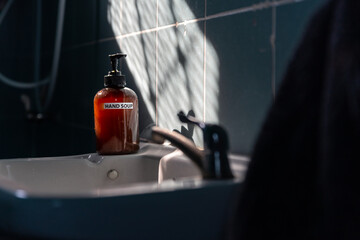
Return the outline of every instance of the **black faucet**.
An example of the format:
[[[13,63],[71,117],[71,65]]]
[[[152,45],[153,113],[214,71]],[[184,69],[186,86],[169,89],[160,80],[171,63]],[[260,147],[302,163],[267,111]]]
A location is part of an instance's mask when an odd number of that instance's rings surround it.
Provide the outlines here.
[[[190,123],[200,127],[203,131],[204,147],[204,151],[199,150],[191,140],[176,132],[172,132],[168,130],[157,127],[152,127],[152,134],[154,140],[161,141],[165,138],[181,150],[186,155],[198,166],[202,173],[203,179],[230,179],[234,177],[231,170],[227,154],[229,146],[226,131],[218,125],[205,123],[191,116],[186,116],[182,111],[178,113],[179,121],[186,123]]]

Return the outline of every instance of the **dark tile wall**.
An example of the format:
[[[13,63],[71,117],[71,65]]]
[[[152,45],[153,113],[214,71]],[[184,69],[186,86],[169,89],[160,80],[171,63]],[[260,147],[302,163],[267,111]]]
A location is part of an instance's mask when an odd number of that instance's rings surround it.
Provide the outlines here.
[[[191,127],[179,123],[175,116],[178,111],[192,112],[200,119],[221,124],[228,130],[232,152],[250,154],[257,135],[283,74],[309,17],[325,0],[239,0],[226,1],[216,0],[92,0],[66,1],[66,7],[60,63],[54,96],[46,112],[47,118],[41,121],[27,121],[25,108],[21,96],[30,99],[32,112],[36,113],[35,103],[36,99],[34,89],[15,89],[0,82],[0,145],[0,158],[67,155],[96,151],[93,127],[93,95],[103,87],[103,77],[109,69],[107,54],[122,51],[128,54],[123,70],[128,80],[128,86],[136,91],[140,100],[140,132],[151,124],[192,133]],[[15,1],[0,26],[0,73],[19,81],[30,82],[34,81],[34,56],[36,17],[36,1]],[[58,5],[58,1],[42,1],[41,78],[49,74],[52,62]],[[201,133],[197,129],[192,137],[201,147]],[[47,87],[41,87],[39,92],[42,97],[47,94]]]
[[[301,38],[302,33],[306,25],[308,18],[310,18],[314,11],[316,9],[322,5],[326,0],[311,0],[309,1],[305,1],[300,4],[293,4],[283,5],[276,8],[276,23],[277,21],[276,30],[276,82],[277,88],[280,83],[287,65],[288,60],[291,56],[296,45],[296,44]]]
[[[228,129],[229,133],[231,148],[232,149],[242,153],[249,153],[259,128],[266,112],[272,100],[271,88],[271,47],[269,43],[269,37],[271,33],[271,9],[263,9],[265,10],[253,12],[253,11],[222,18],[211,19],[207,23],[207,36],[215,47],[217,53],[219,57],[220,66],[219,71],[219,93],[218,100],[219,102],[218,121]]]

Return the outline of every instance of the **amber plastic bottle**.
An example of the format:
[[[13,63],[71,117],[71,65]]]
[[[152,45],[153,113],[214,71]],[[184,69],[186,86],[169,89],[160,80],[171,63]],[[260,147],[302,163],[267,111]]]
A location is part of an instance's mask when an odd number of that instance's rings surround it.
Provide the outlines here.
[[[116,53],[118,54],[109,55],[112,67],[112,70],[104,78],[104,84],[105,88],[96,93],[94,100],[94,112],[95,124],[96,144],[97,152],[102,155],[119,154],[125,154],[137,152],[139,148],[138,111],[138,99],[135,92],[126,86],[125,76],[117,69],[118,61],[121,57],[125,57],[127,55],[122,53]]]

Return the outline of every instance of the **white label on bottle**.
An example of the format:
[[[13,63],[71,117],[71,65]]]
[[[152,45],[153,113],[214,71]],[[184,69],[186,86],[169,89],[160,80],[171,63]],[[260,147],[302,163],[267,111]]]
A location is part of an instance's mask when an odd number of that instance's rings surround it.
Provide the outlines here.
[[[104,103],[104,109],[133,109],[133,103],[129,102],[116,102],[112,103]]]

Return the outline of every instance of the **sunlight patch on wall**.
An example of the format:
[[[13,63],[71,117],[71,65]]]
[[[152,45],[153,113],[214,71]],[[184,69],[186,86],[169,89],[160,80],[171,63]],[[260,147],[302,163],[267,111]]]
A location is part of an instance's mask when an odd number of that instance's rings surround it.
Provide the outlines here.
[[[218,122],[218,100],[219,62],[215,49],[204,35],[204,19],[197,19],[185,1],[165,1],[161,0],[145,1],[128,0],[124,1],[109,0],[108,9],[108,20],[113,30],[121,51],[128,54],[126,61],[136,84],[152,118],[161,127],[180,130],[181,124],[176,115],[180,110],[187,112],[193,110],[197,118],[204,119],[214,122]],[[202,137],[199,131],[195,131],[194,138],[195,142],[201,145]],[[206,67],[209,70],[204,80]]]

